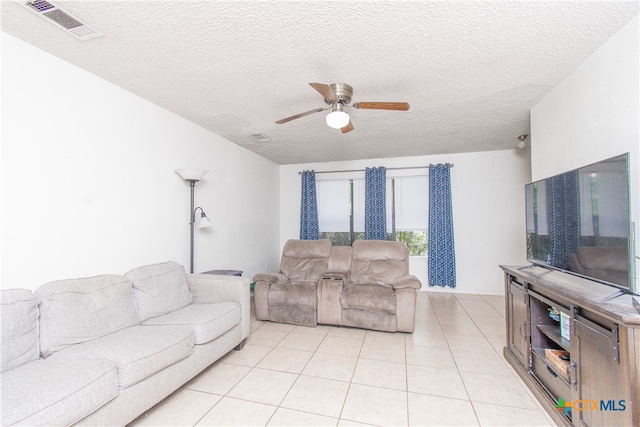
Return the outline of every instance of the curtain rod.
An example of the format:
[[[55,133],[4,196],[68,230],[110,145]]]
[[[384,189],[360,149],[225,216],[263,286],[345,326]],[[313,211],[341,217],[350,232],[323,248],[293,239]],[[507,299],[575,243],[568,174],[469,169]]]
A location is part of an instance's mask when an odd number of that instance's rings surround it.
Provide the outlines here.
[[[366,170],[364,169],[354,169],[350,170],[343,170],[321,171],[315,171],[315,174],[331,173],[354,172],[362,172]],[[427,168],[430,166],[414,166],[410,167],[391,167],[385,169],[387,170],[395,170],[416,169]],[[450,164],[450,167],[453,168],[455,164]],[[300,175],[304,172],[300,171],[297,173]]]

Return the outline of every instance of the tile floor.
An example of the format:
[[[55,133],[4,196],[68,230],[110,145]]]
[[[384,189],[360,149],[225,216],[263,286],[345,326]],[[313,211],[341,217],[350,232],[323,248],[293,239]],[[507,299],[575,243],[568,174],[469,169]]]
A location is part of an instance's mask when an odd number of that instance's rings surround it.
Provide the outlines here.
[[[554,426],[553,422],[525,387],[501,354],[505,340],[504,297],[439,293],[419,292],[414,334],[380,332],[327,326],[311,328],[257,321],[252,312],[251,333],[243,350],[231,352],[163,401],[131,423],[132,426],[165,425],[208,426],[236,425],[249,426],[348,426],[363,425],[430,426],[460,425],[469,426]]]

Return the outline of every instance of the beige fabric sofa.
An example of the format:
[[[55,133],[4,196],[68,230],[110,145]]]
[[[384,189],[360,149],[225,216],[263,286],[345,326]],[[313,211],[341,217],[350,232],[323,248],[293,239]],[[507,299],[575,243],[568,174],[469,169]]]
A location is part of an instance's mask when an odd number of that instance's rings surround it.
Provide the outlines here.
[[[183,267],[173,261],[136,268],[124,275],[109,274],[87,278],[56,281],[41,286],[35,293],[22,289],[2,290],[1,295],[1,350],[0,381],[2,385],[0,399],[2,425],[126,425],[234,348],[241,348],[250,329],[249,282],[247,278],[201,274],[186,275]]]
[[[289,240],[284,246],[280,273],[275,274],[265,273],[254,276],[256,313],[257,319],[308,326],[314,326],[319,323],[354,327],[392,332],[413,332],[415,324],[416,291],[421,288],[421,283],[415,276],[409,275],[409,258],[406,246],[402,242],[358,240],[350,247],[332,247],[329,240],[306,241],[300,240]]]

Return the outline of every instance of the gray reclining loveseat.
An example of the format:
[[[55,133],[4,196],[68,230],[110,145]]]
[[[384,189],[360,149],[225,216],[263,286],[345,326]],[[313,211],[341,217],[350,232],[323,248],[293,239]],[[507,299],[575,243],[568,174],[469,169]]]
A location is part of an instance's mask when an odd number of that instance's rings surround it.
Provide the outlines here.
[[[415,323],[416,291],[422,287],[420,281],[414,276],[409,274],[409,258],[406,246],[403,242],[368,240],[356,240],[351,247],[332,246],[330,240],[288,240],[284,246],[279,273],[264,273],[254,276],[256,319],[307,326],[314,326],[319,323],[354,327],[392,332],[413,332]]]

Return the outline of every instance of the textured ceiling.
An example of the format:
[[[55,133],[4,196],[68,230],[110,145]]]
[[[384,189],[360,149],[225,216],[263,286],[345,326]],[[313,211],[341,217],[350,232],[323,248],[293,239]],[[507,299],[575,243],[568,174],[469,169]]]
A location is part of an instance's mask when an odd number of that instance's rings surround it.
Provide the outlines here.
[[[529,133],[529,109],[581,64],[592,53],[640,11],[639,1],[277,1],[59,1],[55,2],[103,33],[105,37],[81,42],[14,3],[2,0],[2,27],[4,31],[76,65],[279,164],[513,149],[519,134]],[[353,101],[401,101],[411,103],[409,112],[349,109],[355,129],[346,135],[326,126],[323,111],[279,126],[275,120],[327,105],[308,82],[347,83],[354,87]],[[270,137],[270,142],[258,142],[248,136],[257,132]]]

